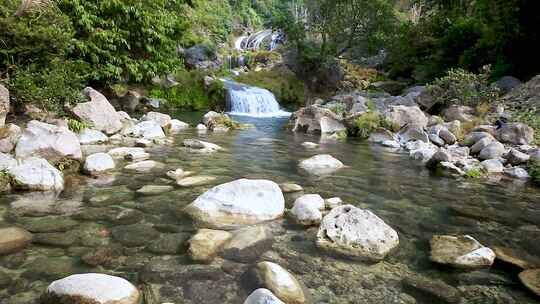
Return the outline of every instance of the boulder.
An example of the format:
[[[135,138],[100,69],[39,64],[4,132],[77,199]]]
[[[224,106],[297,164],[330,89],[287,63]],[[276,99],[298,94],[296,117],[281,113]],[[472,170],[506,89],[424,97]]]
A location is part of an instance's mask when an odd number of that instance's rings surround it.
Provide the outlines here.
[[[440,130],[438,134],[440,138],[442,138],[447,144],[452,145],[457,142],[457,137],[451,132],[448,129],[444,128]]]
[[[105,97],[99,92],[89,87],[84,89],[84,93],[90,100],[89,102],[77,104],[72,110],[75,116],[84,122],[90,124],[93,128],[106,133],[107,134],[113,134],[121,130],[123,126],[119,116],[114,108]]]
[[[522,168],[518,167],[514,167],[512,168],[504,168],[503,172],[508,176],[513,177],[511,178],[521,179],[525,180],[530,178],[530,176],[526,170]]]
[[[79,141],[81,145],[92,145],[106,143],[109,139],[105,134],[100,131],[92,129],[85,128],[85,129],[81,131],[78,135]]]
[[[263,288],[259,288],[252,292],[246,299],[243,304],[286,304],[283,302],[273,294],[270,290]]]
[[[216,186],[197,198],[196,200],[185,208],[185,212],[191,216],[195,223],[202,227],[222,229],[232,229],[246,225],[250,225],[272,220],[276,219],[282,216],[284,212],[285,204],[283,195],[278,185],[272,181],[264,180],[255,180],[241,179],[235,181]]]
[[[46,304],[55,304],[59,303],[72,304],[83,304],[87,303],[100,304],[138,304],[140,299],[140,294],[136,287],[126,280],[122,278],[104,274],[90,273],[84,274],[77,274],[55,281],[51,283],[42,299],[41,303]]]
[[[446,121],[452,121],[457,120],[461,122],[469,122],[473,120],[474,120],[475,116],[475,114],[474,116],[475,111],[473,108],[466,106],[455,105],[451,105],[451,106],[444,110],[443,110],[442,114]]]
[[[302,304],[306,302],[306,298],[300,284],[295,277],[282,267],[280,265],[270,262],[261,262],[256,265],[254,271],[257,283],[261,287],[266,288],[276,295],[280,299],[289,304]]]
[[[324,200],[320,195],[316,194],[307,194],[302,196],[295,200],[293,208],[291,210],[291,214],[297,223],[306,226],[317,225],[321,222],[322,218],[322,213],[321,211],[325,209],[325,204]]]
[[[368,139],[369,142],[377,143],[381,143],[387,141],[395,141],[397,138],[394,133],[388,130],[384,129],[381,128],[371,133]]]
[[[497,159],[487,159],[489,160],[482,161],[480,164],[484,170],[488,173],[502,173],[504,169],[504,167],[502,163]]]
[[[10,107],[10,99],[9,92],[7,88],[1,84],[0,85],[0,128],[4,127],[6,118],[8,113],[9,113]]]
[[[3,127],[0,127],[0,153],[11,153],[15,147],[22,133],[21,128],[14,124],[9,124]]]
[[[198,153],[211,153],[223,150],[223,148],[215,144],[195,139],[187,139],[183,141],[183,146],[184,146],[190,149],[190,151]]]
[[[189,255],[194,261],[204,263],[211,263],[220,250],[222,249],[226,242],[230,240],[232,234],[226,231],[205,229],[200,229],[188,242],[189,246],[188,253]]]
[[[312,174],[317,175],[323,175],[332,173],[344,167],[345,167],[343,163],[330,155],[325,154],[323,155],[317,155],[307,159],[303,160],[299,163],[299,167],[304,170]]]
[[[155,144],[154,143],[153,141],[145,138],[140,138],[136,140],[135,145],[136,147],[145,148],[150,147]]]
[[[141,121],[153,121],[160,125],[163,129],[164,128],[171,123],[172,118],[168,115],[157,112],[150,112],[146,114],[141,118]]]
[[[530,157],[531,160],[534,161],[540,162],[540,148],[535,148],[537,149],[530,150],[528,153]]]
[[[493,159],[502,157],[506,150],[504,146],[504,145],[497,141],[494,141],[488,145],[480,151],[479,158],[479,159],[484,160]]]
[[[0,152],[0,171],[8,170],[13,167],[17,165],[17,160],[16,160],[9,154],[4,153]]]
[[[91,155],[86,158],[84,165],[84,171],[91,175],[99,175],[106,172],[115,169],[115,163],[113,159],[109,154],[105,153],[97,153]]]
[[[79,140],[75,134],[65,127],[60,127],[36,121],[30,121],[19,140],[15,149],[15,153],[18,158],[24,158],[32,156],[42,157],[50,161],[55,161],[65,158],[69,158],[78,160],[82,159],[82,152]]]
[[[177,134],[184,130],[189,128],[189,124],[186,123],[176,119],[172,119],[166,129],[169,134]]]
[[[234,232],[231,240],[227,243],[223,249],[222,254],[223,257],[230,260],[242,263],[251,263],[259,260],[264,253],[271,249],[274,242],[274,239],[270,229],[263,226],[250,226],[238,230]]]
[[[389,226],[381,219],[370,211],[361,209],[351,205],[344,205],[332,209],[323,219],[318,231],[316,243],[318,247],[359,260],[376,261],[380,261],[394,249],[398,246],[399,240],[397,232]]]
[[[493,85],[501,91],[501,93],[505,94],[509,92],[515,88],[521,85],[521,81],[518,79],[512,76],[504,76],[500,78],[500,79],[493,83]]]
[[[140,137],[151,140],[153,139],[162,138],[166,137],[166,136],[160,124],[152,120],[151,120],[141,122],[130,128],[126,131],[127,135],[135,137]]]
[[[508,152],[504,157],[510,165],[518,165],[523,164],[528,162],[531,156],[527,154],[519,151],[519,150],[512,148]]]
[[[460,268],[471,269],[489,267],[493,264],[495,257],[495,253],[489,248],[482,245],[475,239],[468,235],[461,236],[439,235],[434,235],[430,241],[431,249],[430,259],[434,262]]]
[[[130,113],[134,113],[141,101],[142,97],[140,93],[136,91],[132,90],[130,90],[120,99],[121,109]]]
[[[514,265],[522,269],[531,269],[540,268],[540,258],[527,253],[526,249],[521,250],[516,248],[500,247],[493,247],[497,260],[503,261],[512,265]]]
[[[185,50],[184,56],[186,65],[192,69],[202,69],[215,67],[213,61],[217,60],[217,55],[215,51],[208,46],[204,44],[198,44]]]
[[[384,114],[385,118],[393,124],[400,128],[407,126],[413,126],[422,128],[427,126],[429,120],[419,107],[415,106],[407,106],[400,105],[396,106],[391,106]]]
[[[494,139],[492,135],[486,132],[472,132],[467,135],[466,136],[462,144],[470,147],[477,143],[480,140],[487,137]]]
[[[470,151],[471,154],[477,154],[479,153],[496,139],[490,136],[485,136],[487,137],[482,138],[475,143],[475,144],[471,146]]]
[[[12,178],[15,188],[33,191],[56,191],[61,192],[64,188],[64,181],[62,173],[54,167],[45,159],[34,157],[30,157],[23,160],[18,161],[16,165],[8,169],[8,172]]]
[[[339,116],[330,110],[325,108],[313,105],[301,109],[294,113],[290,118],[289,125],[293,132],[320,133],[333,133],[347,130],[346,129]]]
[[[460,176],[465,175],[465,172],[455,165],[454,163],[444,161],[446,162],[442,162],[438,163],[436,168],[438,173],[443,175],[446,176]]]
[[[522,283],[531,291],[538,296],[540,296],[540,269],[531,269],[523,271],[519,274],[519,278]]]
[[[517,145],[528,145],[534,141],[534,129],[525,124],[521,123],[509,123],[504,125],[497,130],[496,137],[500,142],[507,143]]]
[[[436,134],[432,134],[434,133],[430,134],[429,135],[429,140],[434,144],[439,147],[441,147],[445,145],[445,141]]]
[[[23,249],[31,243],[32,239],[32,234],[24,229],[16,227],[8,227],[4,228],[0,228],[0,256],[15,253]]]

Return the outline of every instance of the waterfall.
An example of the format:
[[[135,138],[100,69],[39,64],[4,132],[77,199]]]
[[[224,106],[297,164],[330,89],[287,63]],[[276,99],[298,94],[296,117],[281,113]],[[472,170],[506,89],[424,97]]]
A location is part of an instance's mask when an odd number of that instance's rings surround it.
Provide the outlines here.
[[[252,87],[229,80],[223,80],[227,89],[227,109],[230,114],[238,115],[262,117],[289,116],[291,113],[281,110],[278,102],[273,94],[268,90],[256,87]]]
[[[255,33],[248,36],[242,36],[238,38],[235,42],[235,48],[240,51],[251,50],[260,50],[265,40],[268,41],[268,45],[267,50],[271,51],[275,49],[279,43],[283,41],[283,34],[280,32],[275,32],[270,29],[266,29]]]

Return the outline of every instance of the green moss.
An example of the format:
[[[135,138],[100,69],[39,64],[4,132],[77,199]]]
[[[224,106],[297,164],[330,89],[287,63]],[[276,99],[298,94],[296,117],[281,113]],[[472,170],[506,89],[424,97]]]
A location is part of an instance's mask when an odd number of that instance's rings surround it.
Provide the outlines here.
[[[468,171],[467,171],[465,175],[463,175],[467,178],[475,179],[484,176],[484,172],[482,170],[478,169],[472,169]]]

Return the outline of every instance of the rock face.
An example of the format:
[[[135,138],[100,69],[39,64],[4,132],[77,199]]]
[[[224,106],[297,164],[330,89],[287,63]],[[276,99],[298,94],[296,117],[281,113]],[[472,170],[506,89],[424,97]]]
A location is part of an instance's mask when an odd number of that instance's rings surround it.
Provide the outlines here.
[[[125,279],[109,275],[92,273],[73,275],[53,282],[48,287],[42,303],[47,304],[59,303],[74,304],[83,304],[87,303],[104,304],[138,304],[140,296],[138,289]]]
[[[0,85],[0,128],[4,126],[5,124],[6,117],[9,111],[10,107],[9,95],[9,91],[1,84]]]
[[[260,262],[255,266],[255,270],[257,277],[258,284],[266,288],[276,295],[280,299],[289,304],[302,304],[306,302],[306,298],[304,294],[301,286],[294,276],[289,273],[289,272],[279,265],[271,262]]]
[[[292,115],[289,123],[291,128],[295,132],[318,133],[333,133],[346,130],[346,129],[340,119],[335,113],[328,109],[316,106],[308,106],[299,110]]]
[[[3,130],[0,130],[0,153],[8,153],[12,152],[16,145],[22,133],[21,128],[14,124],[9,124],[5,126],[4,125]]]
[[[519,276],[521,282],[530,290],[538,296],[540,296],[540,269],[529,269],[531,270],[526,270],[520,273]]]
[[[15,151],[16,156],[20,158],[25,158],[31,156],[39,156],[51,161],[58,160],[64,158],[68,158],[80,160],[82,157],[82,153],[79,140],[75,134],[65,127],[60,127],[36,121],[32,121],[27,124],[27,127],[24,131],[17,144]]]
[[[334,172],[344,167],[343,163],[330,155],[323,154],[325,155],[317,155],[307,159],[303,160],[299,163],[299,167],[303,169],[312,174],[319,175],[329,174]]]
[[[401,128],[406,125],[414,126],[419,127],[426,127],[428,123],[428,119],[419,107],[415,106],[407,106],[400,105],[396,106],[390,106],[389,110],[384,114],[386,118],[393,124]]]
[[[8,173],[12,176],[14,187],[25,190],[42,191],[62,191],[64,188],[64,180],[61,172],[51,165],[45,159],[33,157],[31,157],[18,162],[14,167],[8,169]]]
[[[188,252],[190,256],[194,261],[199,262],[206,263],[210,263],[221,249],[222,249],[224,244],[231,238],[232,234],[228,232],[219,230],[201,229],[189,240],[189,247]]]
[[[322,219],[322,211],[325,207],[325,203],[323,198],[317,194],[308,194],[300,197],[296,199],[293,207],[291,213],[297,223],[307,226],[319,224]]]
[[[502,142],[511,144],[520,145],[527,145],[531,143],[534,139],[534,130],[526,124],[520,123],[508,123],[499,128],[496,135],[497,139]]]
[[[437,263],[449,265],[459,268],[477,268],[488,267],[493,264],[495,257],[495,253],[490,249],[482,245],[469,235],[461,236],[434,235],[430,242],[431,248],[431,254],[430,259]]]
[[[84,171],[91,175],[98,175],[113,169],[115,168],[115,164],[113,158],[109,154],[105,153],[98,153],[90,155],[86,158],[84,166]]]
[[[361,209],[351,205],[345,205],[334,208],[323,219],[317,234],[317,246],[321,248],[357,259],[372,261],[380,261],[389,253],[398,246],[399,240],[397,232],[390,227],[385,222],[370,211]]]
[[[242,179],[223,184],[215,187],[206,192],[185,208],[185,212],[191,216],[198,225],[202,227],[222,229],[232,229],[244,225],[250,225],[279,218],[283,215],[285,205],[284,202],[284,197],[278,185],[272,181],[264,180],[255,180]]]
[[[273,294],[270,290],[263,288],[259,288],[252,292],[246,299],[243,304],[286,304],[283,302]]]
[[[172,120],[170,116],[166,114],[164,114],[157,112],[150,112],[146,114],[141,118],[141,121],[153,121],[160,125],[161,127],[165,127],[170,124],[171,120]]]
[[[32,234],[26,230],[16,227],[8,227],[6,228],[0,228],[0,256],[14,253],[19,251],[25,248],[31,242],[32,238]]]
[[[103,133],[100,131],[92,129],[83,129],[78,135],[79,141],[81,145],[88,145],[99,144],[107,142],[109,140],[107,136]]]
[[[77,104],[71,111],[82,121],[91,124],[93,128],[106,133],[107,134],[113,134],[121,130],[122,124],[119,116],[114,108],[105,97],[99,92],[90,87],[84,88],[84,93],[90,100],[89,102]]]

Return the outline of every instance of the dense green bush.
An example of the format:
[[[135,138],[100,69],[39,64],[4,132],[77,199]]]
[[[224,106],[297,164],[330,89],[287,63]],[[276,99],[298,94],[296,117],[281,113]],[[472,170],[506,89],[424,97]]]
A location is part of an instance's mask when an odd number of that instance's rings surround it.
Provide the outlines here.
[[[535,161],[537,162],[532,162],[529,169],[530,176],[532,177],[533,181],[539,185],[540,185],[540,161]]]
[[[364,139],[366,139],[375,131],[380,128],[393,130],[392,123],[387,120],[386,118],[375,111],[368,111],[360,116],[356,119],[354,124],[355,128],[353,131],[354,135]]]

